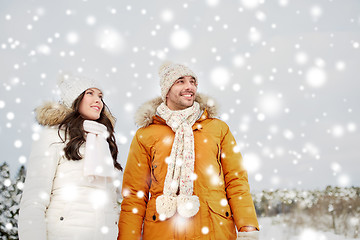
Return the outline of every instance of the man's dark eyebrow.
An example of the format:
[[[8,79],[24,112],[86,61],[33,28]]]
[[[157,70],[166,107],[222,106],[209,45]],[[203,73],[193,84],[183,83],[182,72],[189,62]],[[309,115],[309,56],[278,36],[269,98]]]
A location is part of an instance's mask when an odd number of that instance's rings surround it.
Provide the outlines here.
[[[183,79],[184,79],[184,76],[181,77],[176,80]],[[192,76],[189,76],[194,80],[196,79]]]

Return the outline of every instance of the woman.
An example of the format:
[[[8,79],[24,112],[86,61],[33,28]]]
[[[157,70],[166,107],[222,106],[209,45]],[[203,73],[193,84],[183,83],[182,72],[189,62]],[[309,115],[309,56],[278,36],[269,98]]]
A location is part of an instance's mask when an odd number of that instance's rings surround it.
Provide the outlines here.
[[[39,140],[35,142],[28,162],[25,186],[20,205],[19,224],[19,236],[20,240],[87,239],[116,239],[118,234],[117,222],[119,213],[117,200],[118,175],[122,169],[120,164],[116,162],[118,152],[114,135],[114,118],[103,101],[102,92],[95,82],[87,78],[64,75],[58,84],[61,91],[62,104],[48,103],[36,109],[37,121],[44,127]]]

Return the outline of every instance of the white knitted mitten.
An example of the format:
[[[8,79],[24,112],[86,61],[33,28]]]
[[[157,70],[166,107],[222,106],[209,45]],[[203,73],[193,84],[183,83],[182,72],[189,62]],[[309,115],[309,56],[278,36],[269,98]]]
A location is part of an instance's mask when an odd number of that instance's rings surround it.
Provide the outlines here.
[[[249,232],[238,232],[238,235],[237,240],[259,240],[259,231],[253,231]]]

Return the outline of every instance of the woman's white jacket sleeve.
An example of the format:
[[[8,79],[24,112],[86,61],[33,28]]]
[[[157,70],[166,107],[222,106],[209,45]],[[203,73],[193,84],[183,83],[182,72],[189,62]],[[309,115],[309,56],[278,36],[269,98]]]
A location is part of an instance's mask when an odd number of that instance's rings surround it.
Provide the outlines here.
[[[20,205],[20,210],[18,222],[18,232],[20,240],[31,240],[35,239],[40,240],[47,240],[46,220],[45,218],[46,210],[50,201],[53,183],[54,178],[60,157],[61,152],[60,147],[64,145],[60,143],[60,139],[57,134],[57,128],[45,127],[41,133],[39,140],[35,141],[27,164],[27,170],[25,184]]]

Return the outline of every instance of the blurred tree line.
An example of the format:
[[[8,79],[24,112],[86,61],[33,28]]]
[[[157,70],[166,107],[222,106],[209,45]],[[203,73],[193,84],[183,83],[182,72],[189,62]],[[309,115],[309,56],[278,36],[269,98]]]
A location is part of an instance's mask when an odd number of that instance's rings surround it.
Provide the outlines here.
[[[263,191],[259,193],[253,194],[254,204],[259,217],[270,217],[281,216],[281,220],[291,231],[296,233],[305,227],[316,229],[327,232],[332,231],[336,234],[355,238],[359,237],[360,213],[360,187],[348,187],[344,188],[327,186],[325,190],[286,190],[288,189],[269,191]]]
[[[18,239],[17,233],[18,231],[17,220],[19,212],[19,205],[21,197],[22,190],[24,185],[25,175],[25,170],[24,166],[21,166],[13,180],[10,176],[9,166],[5,161],[0,167],[0,216],[0,240],[7,240]]]

